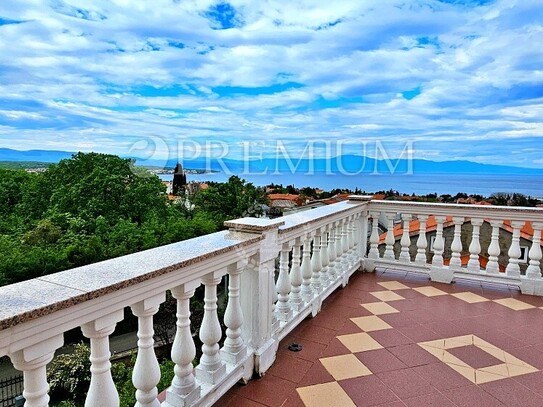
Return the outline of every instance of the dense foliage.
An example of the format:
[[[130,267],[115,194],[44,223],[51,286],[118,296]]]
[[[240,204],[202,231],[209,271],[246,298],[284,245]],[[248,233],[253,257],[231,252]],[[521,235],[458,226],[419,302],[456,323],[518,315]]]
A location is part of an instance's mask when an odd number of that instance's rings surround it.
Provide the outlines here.
[[[71,158],[52,165],[43,173],[31,173],[21,170],[0,169],[0,285],[8,284],[182,240],[213,232],[221,228],[224,220],[249,215],[259,210],[258,204],[265,202],[265,192],[234,176],[225,184],[214,184],[192,196],[170,202],[160,179],[143,168],[135,167],[132,161],[111,155],[92,153],[78,153]],[[187,205],[187,198],[194,202]]]

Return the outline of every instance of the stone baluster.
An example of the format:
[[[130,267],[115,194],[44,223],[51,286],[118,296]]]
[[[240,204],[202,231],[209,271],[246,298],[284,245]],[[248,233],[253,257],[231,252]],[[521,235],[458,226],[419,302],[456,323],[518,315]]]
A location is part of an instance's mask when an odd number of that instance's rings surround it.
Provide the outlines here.
[[[402,213],[401,217],[403,222],[403,229],[402,236],[400,242],[401,248],[401,252],[399,257],[400,261],[405,262],[411,262],[411,258],[409,250],[410,250],[411,242],[409,230],[409,224],[412,219],[412,215],[407,213]]]
[[[541,268],[542,251],[541,248],[541,235],[543,227],[543,223],[533,223],[533,227],[534,233],[531,247],[529,251],[529,265],[526,271],[526,277],[530,279],[542,279]]]
[[[379,252],[378,248],[379,240],[379,233],[378,226],[379,212],[375,212],[371,211],[370,215],[372,219],[372,229],[369,240],[370,242],[370,248],[368,256],[369,259],[375,260],[379,258]]]
[[[279,273],[276,284],[277,292],[277,301],[276,308],[277,318],[281,321],[288,321],[292,316],[292,311],[289,299],[289,295],[291,284],[289,273],[289,261],[290,247],[289,243],[283,243],[280,254]]]
[[[341,236],[341,262],[344,275],[349,272],[350,264],[349,265],[348,252],[349,248],[348,247],[348,229],[349,217],[343,220]]]
[[[490,223],[492,227],[491,242],[488,248],[489,260],[486,267],[486,272],[489,274],[498,274],[499,272],[498,256],[500,255],[499,236],[499,231],[503,221],[491,220]]]
[[[26,401],[24,405],[27,407],[47,407],[50,399],[48,394],[49,386],[47,380],[46,365],[53,359],[55,351],[63,345],[63,335],[58,335],[39,343],[15,352],[9,355],[14,367],[18,370],[23,372],[24,387],[23,396]]]
[[[301,269],[301,238],[296,238],[294,242],[292,254],[291,269],[290,271],[291,289],[289,297],[292,309],[295,311],[299,311],[302,307],[303,299],[301,295],[301,286],[303,281],[303,277]]]
[[[418,215],[420,225],[419,230],[419,236],[417,240],[417,252],[415,260],[416,263],[421,265],[426,264],[427,259],[426,256],[426,251],[428,244],[426,234],[426,227],[428,215]]]
[[[520,265],[519,267],[521,253],[520,246],[520,231],[525,222],[523,221],[512,221],[511,225],[513,229],[512,238],[512,242],[508,252],[509,260],[508,264],[506,268],[506,275],[509,276],[516,277],[520,276]]]
[[[350,224],[349,245],[350,259],[352,265],[355,265],[359,259],[358,253],[358,249],[356,245],[356,237],[358,230],[360,214],[354,215],[352,220]]]
[[[323,230],[321,241],[321,248],[320,252],[321,258],[321,266],[320,279],[322,287],[326,287],[329,283],[328,267],[329,265],[329,252],[328,248],[329,242],[329,229],[328,227]]]
[[[172,385],[168,389],[166,393],[166,406],[188,406],[193,404],[200,396],[200,386],[196,384],[193,372],[193,367],[192,363],[196,355],[196,349],[191,331],[190,310],[190,300],[194,294],[194,290],[200,285],[199,281],[191,286],[183,285],[176,287],[171,290],[172,295],[177,301],[176,320],[176,332],[174,341],[172,347],[171,356],[172,360],[175,364],[174,371],[175,375],[172,381]]]
[[[321,290],[322,286],[320,281],[321,259],[320,253],[321,241],[321,233],[320,229],[317,229],[313,243],[313,253],[311,259],[312,274],[311,283],[312,289],[317,293]]]
[[[123,319],[123,311],[122,309],[88,323],[84,324],[81,328],[84,336],[90,339],[91,380],[85,403],[85,407],[106,407],[119,406],[119,396],[112,378],[110,359],[111,355],[109,347],[109,337],[114,331],[117,322]]]
[[[141,301],[131,306],[132,312],[138,319],[138,351],[136,360],[133,371],[132,381],[136,390],[136,402],[135,407],[160,407],[160,403],[157,398],[158,393],[157,386],[160,380],[161,373],[159,364],[154,351],[154,341],[153,316],[158,312],[160,304],[165,301],[165,293]]]
[[[226,373],[226,369],[225,365],[221,359],[219,351],[219,344],[222,334],[217,312],[217,286],[221,281],[221,276],[217,273],[213,273],[204,277],[201,282],[205,285],[204,302],[204,313],[199,336],[202,343],[202,354],[199,365],[196,368],[196,378],[205,383],[212,384],[216,384]]]
[[[330,224],[329,235],[328,260],[328,276],[331,283],[335,282],[337,275],[337,268],[335,260],[336,260],[336,247],[337,235],[338,231],[336,223]]]
[[[301,266],[302,277],[302,281],[301,294],[305,302],[309,302],[313,296],[313,292],[311,286],[312,269],[311,264],[311,245],[312,237],[310,233],[307,233],[304,238],[303,247],[303,254]]]
[[[462,245],[461,236],[461,228],[464,222],[464,217],[453,217],[454,229],[454,237],[451,246],[451,250],[450,269],[454,271],[460,271],[462,267],[461,260]]]
[[[443,265],[444,240],[443,235],[443,228],[445,220],[445,216],[436,216],[436,235],[434,240],[433,249],[434,254],[432,260],[432,266],[435,268],[441,268]]]
[[[395,260],[394,247],[395,240],[394,233],[394,221],[395,213],[388,212],[386,213],[387,223],[387,232],[385,240],[386,246],[385,252],[384,254],[384,258],[390,260]]]
[[[469,246],[470,256],[467,266],[468,271],[476,273],[479,273],[481,270],[479,258],[479,255],[481,251],[480,238],[480,228],[483,222],[483,219],[471,218],[472,230],[472,237],[471,242]]]
[[[345,220],[338,221],[338,229],[336,237],[336,242],[335,246],[336,250],[336,272],[338,276],[342,276],[346,271],[343,254],[343,248],[344,230]]]
[[[228,301],[224,316],[224,322],[226,326],[226,337],[223,348],[221,350],[221,356],[223,360],[231,364],[239,364],[247,355],[247,349],[244,343],[242,336],[243,315],[240,300],[240,286],[241,274],[246,266],[248,261],[244,260],[227,266],[228,278]]]

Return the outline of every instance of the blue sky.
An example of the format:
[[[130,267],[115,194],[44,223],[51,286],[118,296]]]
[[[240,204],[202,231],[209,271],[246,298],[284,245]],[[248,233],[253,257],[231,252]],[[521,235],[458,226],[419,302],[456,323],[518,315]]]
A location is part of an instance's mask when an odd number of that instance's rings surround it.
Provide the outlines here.
[[[176,0],[134,1],[19,0],[0,2],[0,147],[20,149],[81,150],[163,158],[168,155],[220,154],[231,158],[267,156],[282,148],[292,157],[308,154],[307,143],[317,140],[341,147],[341,152],[372,155],[371,143],[383,145],[390,157],[399,157],[408,145],[415,158],[438,160],[467,159],[478,162],[543,168],[543,19],[542,0],[419,0],[265,1],[233,1],[229,2]],[[316,157],[336,154],[333,147],[310,150]]]

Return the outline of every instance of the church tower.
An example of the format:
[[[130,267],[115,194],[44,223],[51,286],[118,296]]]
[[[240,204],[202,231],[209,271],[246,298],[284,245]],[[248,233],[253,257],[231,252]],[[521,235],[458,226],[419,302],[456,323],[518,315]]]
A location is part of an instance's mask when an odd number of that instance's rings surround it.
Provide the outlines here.
[[[186,175],[181,164],[177,162],[177,164],[174,171],[172,191],[174,195],[178,195],[184,191],[187,183],[186,179]]]

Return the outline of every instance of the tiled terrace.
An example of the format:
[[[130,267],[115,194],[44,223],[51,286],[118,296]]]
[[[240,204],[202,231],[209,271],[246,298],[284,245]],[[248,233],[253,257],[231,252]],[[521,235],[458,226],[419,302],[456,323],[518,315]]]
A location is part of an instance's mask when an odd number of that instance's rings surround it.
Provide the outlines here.
[[[380,269],[374,273],[355,273],[347,287],[336,291],[323,303],[321,312],[314,318],[307,318],[281,342],[276,362],[262,378],[251,381],[248,385],[236,385],[214,405],[235,407],[250,406],[441,406],[543,406],[543,297],[521,295],[516,288],[460,281],[450,285],[429,282],[426,275]],[[299,343],[304,347],[299,353],[288,350],[290,343]]]

